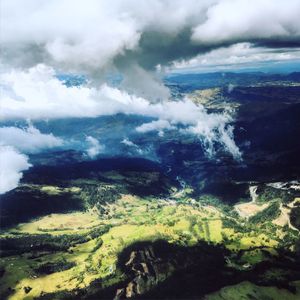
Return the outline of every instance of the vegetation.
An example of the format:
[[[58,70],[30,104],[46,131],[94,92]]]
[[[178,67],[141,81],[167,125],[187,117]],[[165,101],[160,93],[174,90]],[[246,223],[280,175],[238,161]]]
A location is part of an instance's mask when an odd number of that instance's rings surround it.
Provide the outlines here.
[[[72,295],[76,298],[76,293],[94,290],[105,290],[128,281],[133,271],[127,271],[118,264],[122,252],[139,242],[151,243],[162,240],[185,251],[192,251],[201,245],[203,252],[209,244],[223,253],[223,261],[227,256],[227,266],[236,272],[244,271],[256,265],[277,259],[279,246],[297,241],[298,233],[271,223],[270,221],[279,215],[279,201],[274,201],[265,209],[246,221],[233,212],[232,208],[219,202],[216,198],[205,196],[197,201],[189,197],[191,190],[183,191],[180,198],[176,190],[170,197],[160,198],[148,195],[143,197],[121,192],[126,190],[118,184],[102,183],[97,186],[95,181],[77,181],[75,183],[77,196],[86,203],[87,210],[83,212],[70,212],[62,214],[52,214],[20,224],[5,231],[0,235],[1,251],[0,269],[1,273],[0,290],[2,298],[17,299],[31,299],[39,297],[53,299]],[[169,261],[163,276],[159,275],[159,282],[171,277],[177,269]],[[41,187],[44,192],[54,194],[61,193],[61,189],[53,187]],[[116,174],[107,174],[107,179],[117,179]],[[182,255],[182,262],[192,256]],[[188,261],[182,265],[188,265]]]
[[[290,300],[295,300],[299,299],[298,293],[296,294],[292,292],[285,289],[280,289],[276,287],[258,286],[252,283],[248,282],[242,282],[242,283],[224,288],[214,294],[210,295],[205,298],[207,300],[238,300],[243,299],[247,300],[258,299],[262,299],[283,300],[281,299]],[[300,288],[299,284],[296,283],[297,289]]]
[[[291,210],[291,221],[292,225],[296,227],[299,231],[300,229],[300,205],[299,205],[295,207]]]
[[[49,274],[57,272],[60,272],[71,268],[75,266],[76,264],[73,262],[68,262],[64,259],[60,259],[55,262],[42,262],[38,264],[34,268],[33,270],[37,273],[42,275],[45,274]]]
[[[263,223],[269,221],[271,221],[276,218],[280,215],[280,209],[279,211],[280,205],[278,201],[274,201],[276,202],[271,203],[268,207],[263,210],[259,212],[255,215],[251,217],[250,217],[249,221],[255,224],[259,223]]]
[[[273,200],[280,200],[284,203],[288,203],[292,201],[295,197],[295,193],[291,190],[284,190],[265,185],[261,184],[262,185],[259,185],[257,189],[258,197],[258,201],[261,202],[269,202]]]

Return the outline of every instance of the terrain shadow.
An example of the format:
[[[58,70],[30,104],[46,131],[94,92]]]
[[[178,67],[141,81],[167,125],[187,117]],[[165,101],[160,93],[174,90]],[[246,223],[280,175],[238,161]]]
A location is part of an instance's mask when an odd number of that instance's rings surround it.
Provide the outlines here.
[[[81,211],[96,204],[103,204],[114,201],[120,197],[122,193],[127,193],[139,196],[165,196],[169,195],[170,187],[178,184],[175,180],[171,180],[164,175],[157,163],[144,159],[137,158],[115,157],[90,161],[66,163],[53,166],[38,165],[25,172],[22,181],[22,185],[0,197],[0,224],[2,228],[12,226],[22,222],[26,222],[33,218],[44,216],[53,213],[64,213],[74,211]],[[44,185],[55,186],[63,189],[58,193],[45,192],[39,188]],[[86,194],[81,196],[81,192],[73,192],[67,189],[74,186],[78,187]],[[114,188],[108,191],[99,190],[99,187],[111,184]],[[108,175],[107,172],[114,172]]]
[[[159,240],[154,242],[138,242],[124,249],[119,255],[117,268],[126,274],[127,279],[120,283],[107,289],[95,291],[95,285],[101,286],[101,282],[97,281],[89,287],[82,299],[124,299],[128,298],[139,299],[189,299],[194,297],[198,297],[217,290],[224,286],[238,282],[242,279],[235,275],[235,271],[230,269],[226,265],[226,256],[231,253],[222,246],[209,244],[205,242],[200,242],[195,246],[188,247],[171,244],[163,240]]]

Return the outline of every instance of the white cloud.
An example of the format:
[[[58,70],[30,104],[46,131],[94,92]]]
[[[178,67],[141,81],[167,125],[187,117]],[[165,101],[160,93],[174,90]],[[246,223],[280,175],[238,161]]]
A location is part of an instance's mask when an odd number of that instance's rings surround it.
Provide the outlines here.
[[[226,133],[226,124],[231,121],[229,115],[219,114],[208,114],[203,106],[197,105],[187,98],[177,101],[164,101],[156,103],[152,103],[141,97],[137,97],[119,89],[110,87],[105,84],[98,88],[85,86],[77,87],[67,87],[54,76],[54,69],[43,65],[38,65],[37,67],[31,68],[28,72],[15,70],[7,74],[2,74],[1,78],[4,83],[4,88],[1,94],[1,119],[6,120],[15,118],[28,119],[41,119],[75,117],[94,117],[104,115],[110,115],[118,113],[133,114],[152,117],[160,119],[149,124],[144,124],[137,131],[144,132],[157,129],[161,135],[164,129],[172,129],[176,124],[181,124],[193,127],[201,125],[203,129],[200,134],[192,130],[190,130],[204,139],[203,131],[213,136],[214,142],[218,142],[219,135],[222,133],[221,127]],[[219,130],[219,134],[212,134]],[[232,148],[227,147],[228,151]]]
[[[46,63],[63,69],[91,70],[96,71],[103,70],[111,66],[120,57],[124,58],[122,65],[130,65],[137,62],[149,69],[153,69],[158,64],[165,65],[174,60],[182,58],[186,59],[195,53],[195,43],[200,51],[205,50],[207,45],[218,47],[227,44],[250,41],[283,41],[288,42],[299,41],[300,35],[299,0],[156,0],[147,1],[127,0],[54,0],[50,1],[30,0],[1,0],[1,17],[4,30],[1,31],[0,41],[3,49],[2,53],[7,63],[30,66],[40,63]],[[187,35],[180,47],[176,43],[183,35]],[[152,35],[158,33],[155,39]]]
[[[157,120],[147,123],[145,123],[137,127],[136,130],[141,133],[144,133],[154,131],[163,132],[163,130],[168,130],[175,129],[176,127],[171,125],[169,121],[165,120]]]
[[[32,166],[28,161],[28,157],[20,152],[29,153],[36,153],[49,148],[58,147],[62,145],[64,141],[50,134],[43,134],[37,129],[30,124],[27,128],[7,127],[0,127],[0,194],[2,194],[13,189],[18,186],[18,182],[22,177],[22,171],[26,170]]]
[[[219,143],[235,157],[241,156],[233,140],[230,115],[222,114],[208,114],[203,106],[196,106],[189,98],[174,102],[168,101],[169,92],[153,74],[156,65],[160,71],[176,60],[175,66],[181,68],[203,66],[208,68],[218,65],[226,66],[266,61],[299,59],[299,49],[288,48],[289,43],[300,42],[300,0],[154,0],[148,1],[126,0],[54,0],[50,1],[30,0],[2,0],[0,13],[2,28],[0,39],[3,71],[0,75],[1,84],[0,117],[3,121],[17,119],[46,119],[76,117],[93,117],[120,113],[135,114],[157,118],[159,120],[139,127],[141,132],[156,128],[161,136],[164,130],[182,124],[187,126],[187,133],[197,135],[208,153],[213,153],[214,144]],[[34,129],[18,129],[7,128],[1,130],[5,137],[5,143],[17,147],[23,151],[31,152],[60,144],[55,136],[45,135]],[[92,81],[89,86],[67,87],[55,77],[55,70],[64,71],[77,71],[91,75]],[[105,76],[105,72],[119,70],[124,76],[122,90],[110,87],[106,84],[99,85]],[[24,161],[20,168],[15,168],[15,178],[19,178],[22,168],[28,167],[26,158],[12,148],[3,148],[9,155],[17,157],[19,162]],[[91,137],[87,137],[91,156],[95,156],[101,147]],[[266,48],[256,46],[258,42],[273,46],[277,42],[282,42],[287,48]],[[149,95],[157,101],[149,101]],[[11,139],[6,135],[9,131],[12,135]],[[208,53],[203,53],[212,48],[216,48]]]
[[[164,130],[169,130],[176,129],[176,124],[181,124],[189,126],[185,129],[180,130],[181,132],[196,135],[201,143],[206,154],[210,157],[214,157],[216,144],[220,145],[227,151],[237,160],[241,160],[242,154],[234,141],[233,132],[233,126],[228,125],[232,120],[231,116],[227,113],[212,113],[208,114],[203,106],[197,106],[187,98],[183,101],[166,103],[165,109],[163,111],[160,115],[161,119],[140,125],[136,129],[139,133],[144,133],[152,131],[158,131],[159,135],[163,137]]]
[[[136,27],[135,21],[129,16],[118,11],[117,7],[110,2],[93,0],[79,1],[68,0],[45,2],[30,0],[26,3],[19,1],[14,0],[10,1],[3,1],[2,6],[3,22],[6,26],[2,36],[2,41],[6,44],[15,44],[22,43],[22,45],[33,44],[39,45],[44,52],[56,62],[79,66],[86,65],[90,67],[102,66],[112,59],[116,55],[122,53],[124,50],[133,48],[136,44],[139,38],[139,33]]]
[[[127,138],[124,139],[120,142],[125,145],[130,147],[134,147],[138,145],[135,144]]]
[[[209,157],[213,158],[215,154],[215,144],[221,144],[225,150],[232,154],[233,157],[237,160],[242,160],[242,154],[237,146],[234,141],[233,134],[233,127],[226,124],[228,121],[225,116],[216,115],[213,117],[198,121],[195,126],[191,126],[184,130],[181,131],[188,132],[194,134],[199,137],[199,139],[203,146],[204,150]]]
[[[249,64],[251,66],[257,63],[280,61],[285,61],[300,60],[300,48],[289,49],[285,48],[271,49],[263,47],[257,47],[250,43],[246,42],[242,43],[238,43],[227,47],[222,47],[203,54],[200,54],[188,60],[181,60],[173,62],[173,67],[175,70],[186,69],[191,70],[195,68],[199,70],[211,69],[215,69],[218,67],[231,68]]]
[[[12,147],[8,146],[0,146],[0,195],[15,188],[18,186],[19,181],[22,177],[22,171],[29,169],[32,166],[28,162],[28,157],[20,153]]]
[[[125,138],[120,142],[123,144],[134,149],[136,152],[140,154],[140,155],[144,153],[144,151],[137,145],[131,141],[127,138]]]
[[[110,87],[104,84],[97,88],[85,86],[75,87],[67,87],[54,76],[54,70],[44,65],[39,65],[26,71],[13,70],[0,76],[3,83],[0,101],[1,105],[0,117],[2,120],[21,119],[45,119],[75,117],[94,117],[104,115],[111,115],[119,113],[132,114],[136,114],[156,117],[167,120],[186,124],[193,123],[200,113],[205,113],[204,107],[197,107],[192,101],[185,99],[176,102],[172,101],[164,101],[157,103],[152,103],[141,97],[137,97],[119,89]]]
[[[94,158],[103,151],[103,146],[101,145],[100,144],[98,140],[91,136],[87,136],[86,139],[87,142],[89,146],[87,150],[86,151],[88,156],[93,159]]]
[[[288,1],[280,0],[222,0],[209,8],[206,14],[208,18],[202,23],[197,25],[194,29],[192,37],[195,42],[206,44],[218,44],[226,42],[239,41],[245,41],[258,40],[299,39],[300,33],[300,20],[299,18],[300,4],[299,0],[290,0]]]
[[[147,1],[127,0],[55,0],[49,1],[29,0],[25,2],[21,0],[2,0],[0,12],[3,26],[0,38],[3,68],[20,67],[28,68],[43,63],[61,71],[76,71],[89,74],[94,85],[103,81],[107,72],[120,71],[123,75],[122,88],[138,96],[153,100],[169,98],[169,91],[163,85],[154,71],[156,66],[163,70],[173,62],[179,67],[193,66],[198,63],[202,65],[238,63],[251,59],[255,61],[268,60],[272,56],[278,59],[287,59],[299,55],[283,49],[276,53],[277,46],[273,49],[273,53],[266,53],[266,49],[259,47],[252,47],[256,53],[241,44],[230,50],[242,53],[232,54],[228,60],[225,49],[189,60],[190,58],[209,49],[235,44],[239,42],[262,42],[271,45],[279,41],[289,44],[300,41],[300,4],[299,0],[156,0]],[[71,114],[76,110],[80,116],[81,106],[77,99],[81,97],[87,98],[94,97],[95,90],[82,89],[81,92],[68,90],[69,108],[73,102]],[[90,103],[91,115],[94,108],[94,103]],[[18,88],[24,89],[25,84],[19,83]],[[55,109],[48,100],[51,112]],[[36,103],[38,111],[40,106],[46,103]],[[57,85],[53,79],[50,84]],[[114,109],[108,105],[107,110]],[[33,95],[38,96],[37,90]],[[102,98],[106,95],[97,95]],[[244,55],[246,49],[249,53]],[[27,85],[29,91],[31,86]]]
[[[26,71],[14,70],[1,74],[0,78],[2,82],[2,89],[0,101],[1,105],[0,118],[3,120],[16,118],[31,119],[42,119],[72,117],[93,117],[101,115],[108,115],[123,112],[137,113],[142,111],[146,112],[149,105],[149,102],[142,98],[128,95],[129,94],[110,87],[104,84],[98,88],[84,86],[76,87],[67,87],[55,77],[55,73],[53,68],[43,65],[38,65]]]
[[[0,144],[12,146],[20,151],[27,153],[34,153],[38,152],[43,149],[47,149],[60,146],[63,144],[63,141],[52,134],[43,134],[37,129],[31,125],[23,129],[15,127],[0,127]]]
[[[202,13],[203,8],[214,1],[198,1],[194,0],[184,1],[177,1],[154,0],[150,2],[138,2],[131,0],[116,0],[112,1],[98,0],[53,0],[49,2],[42,2],[38,0],[30,0],[26,2],[17,0],[4,0],[1,4],[3,22],[5,29],[1,35],[1,42],[5,46],[23,49],[25,45],[34,46],[31,50],[36,50],[42,57],[57,63],[81,68],[86,67],[94,69],[98,69],[108,64],[118,55],[123,55],[126,50],[138,50],[139,42],[143,32],[150,30],[167,32],[174,35],[184,27],[192,17],[196,17],[197,13]],[[166,10],[170,13],[166,19],[165,15]],[[29,53],[18,53],[31,57]]]

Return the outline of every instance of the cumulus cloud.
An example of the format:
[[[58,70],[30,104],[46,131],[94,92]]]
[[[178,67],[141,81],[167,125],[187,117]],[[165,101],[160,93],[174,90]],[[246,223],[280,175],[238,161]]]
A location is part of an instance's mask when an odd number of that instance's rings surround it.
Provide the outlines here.
[[[22,171],[29,169],[31,166],[28,161],[28,157],[18,152],[17,150],[10,146],[5,146],[1,145],[0,148],[0,195],[15,188],[18,186],[19,181],[22,177]]]
[[[100,145],[99,141],[95,138],[91,136],[87,136],[86,139],[86,141],[88,144],[89,145],[87,150],[86,151],[87,155],[92,159],[94,158],[103,151],[103,147],[104,146]]]
[[[135,64],[146,70],[153,70],[155,66],[159,64],[163,66],[175,60],[186,59],[194,56],[200,52],[205,52],[213,48],[240,42],[261,42],[270,45],[276,42],[291,44],[299,43],[300,31],[300,20],[298,16],[300,9],[300,2],[296,0],[206,0],[202,1],[194,0],[154,0],[150,1],[120,0],[111,1],[107,0],[55,0],[49,1],[29,0],[25,2],[18,0],[3,0],[1,4],[1,15],[3,28],[0,40],[2,47],[2,55],[5,62],[14,65],[32,66],[38,63],[46,63],[64,69],[97,72],[114,66],[121,70]],[[123,72],[129,76],[129,72]]]
[[[297,0],[284,1],[278,0],[222,0],[209,7],[206,13],[207,19],[202,23],[193,28],[193,32],[192,39],[197,42],[212,45],[226,43],[231,43],[239,41],[279,40],[284,41],[291,41],[295,40],[299,42],[300,30],[300,20],[298,17],[300,9],[300,2]]]
[[[26,128],[10,127],[0,127],[0,144],[12,146],[20,151],[27,153],[35,153],[41,150],[62,146],[63,142],[61,139],[56,137],[51,134],[44,134],[31,125]]]
[[[183,99],[179,101],[166,101],[155,103],[151,103],[147,99],[126,93],[128,92],[104,84],[97,88],[86,86],[76,86],[68,87],[55,77],[55,73],[53,68],[43,65],[39,65],[26,71],[15,70],[2,74],[0,77],[2,81],[1,106],[0,116],[2,120],[21,119],[45,119],[75,117],[94,117],[104,115],[111,115],[119,113],[132,114],[136,114],[161,118],[179,123],[191,123],[199,116],[198,111],[204,109],[196,106],[191,100]]]
[[[43,119],[73,117],[93,117],[101,115],[108,115],[122,112],[126,113],[129,112],[133,113],[146,112],[150,104],[144,99],[140,97],[132,96],[127,93],[117,89],[112,88],[104,84],[97,88],[85,86],[79,86],[68,87],[56,78],[54,69],[44,65],[38,65],[26,71],[22,71],[15,69],[2,74],[0,76],[2,83],[0,119],[4,120],[16,118],[35,119]]]
[[[196,64],[208,65],[214,60],[216,65],[227,56],[224,48],[219,52],[212,52],[203,58],[202,54],[218,48],[239,43],[228,51],[241,51],[241,55],[231,55],[231,60],[241,62],[245,61],[243,53],[247,52],[253,61],[269,59],[271,54],[266,52],[263,47],[257,47],[257,44],[263,44],[274,50],[279,42],[291,48],[300,43],[300,20],[298,16],[300,5],[299,0],[203,0],[154,0],[150,1],[122,0],[111,1],[107,0],[55,0],[49,1],[29,0],[25,2],[18,0],[3,0],[1,4],[1,16],[3,27],[0,37],[2,59],[0,62],[3,68],[21,67],[30,68],[40,63],[52,66],[55,70],[88,73],[94,87],[106,80],[105,73],[120,72],[123,76],[121,88],[132,94],[154,101],[170,98],[169,90],[160,82],[160,77],[168,65],[192,67]],[[88,98],[95,90],[68,90],[70,105],[74,96],[73,110],[77,109],[80,115],[81,106],[77,102],[80,97]],[[280,59],[295,56],[285,48],[273,55]],[[17,89],[24,89],[25,84],[19,83]],[[52,78],[51,85],[58,85]],[[45,100],[41,100],[40,106],[44,104]],[[246,45],[251,42],[251,49]],[[51,114],[55,107],[50,107]],[[27,85],[29,91],[33,87]],[[59,97],[60,93],[51,97]],[[92,111],[93,103],[89,103]],[[154,70],[160,70],[160,74]],[[106,95],[98,95],[102,98]],[[34,95],[38,96],[37,90]]]
[[[131,17],[121,13],[113,3],[106,1],[97,1],[93,0],[81,1],[73,1],[69,0],[45,2],[30,0],[26,3],[19,1],[14,0],[10,1],[3,1],[2,5],[3,23],[7,26],[4,31],[2,37],[2,42],[9,46],[13,45],[21,47],[32,47],[32,50],[42,54],[37,59],[47,58],[59,63],[63,63],[81,67],[83,64],[89,67],[98,66],[102,66],[110,60],[116,55],[135,46],[139,38],[139,34],[134,21]]]

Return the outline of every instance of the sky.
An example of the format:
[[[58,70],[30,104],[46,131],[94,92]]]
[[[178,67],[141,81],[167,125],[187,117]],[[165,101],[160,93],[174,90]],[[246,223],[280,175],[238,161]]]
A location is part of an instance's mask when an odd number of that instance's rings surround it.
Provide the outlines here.
[[[209,156],[214,152],[214,144],[218,143],[238,161],[242,155],[235,143],[231,125],[232,117],[231,113],[209,114],[202,106],[197,106],[186,97],[175,102],[170,99],[170,91],[161,81],[168,72],[202,72],[220,70],[236,70],[261,68],[272,70],[276,64],[281,69],[300,65],[300,0],[100,0],[0,0],[0,53],[1,109],[0,114],[0,152],[2,169],[0,194],[16,187],[24,171],[31,167],[28,155],[62,146],[64,141],[50,133],[44,133],[34,126],[34,121],[70,118],[90,118],[121,113],[152,117],[156,119],[135,129],[141,135],[154,130],[161,138],[166,130],[182,131],[197,136]],[[87,136],[83,142],[87,144],[86,156],[95,159],[106,147],[92,136]],[[80,86],[67,86],[57,77],[62,74],[78,74],[87,77],[87,82]],[[118,87],[111,85],[106,79],[112,74],[118,74],[123,77]],[[22,128],[5,124],[16,120],[25,120],[28,125]],[[129,145],[126,136],[122,143]]]

